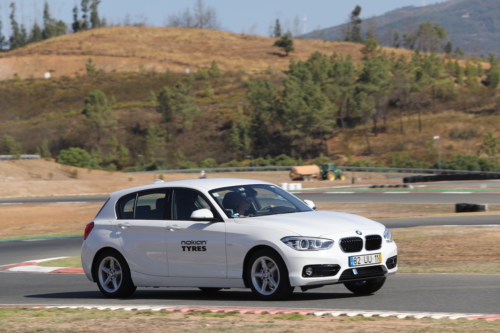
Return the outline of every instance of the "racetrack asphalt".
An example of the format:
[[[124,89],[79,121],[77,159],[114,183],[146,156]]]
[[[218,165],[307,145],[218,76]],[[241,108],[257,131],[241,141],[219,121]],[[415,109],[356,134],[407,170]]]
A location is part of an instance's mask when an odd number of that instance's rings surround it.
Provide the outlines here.
[[[277,302],[264,302],[257,299],[247,289],[238,289],[224,290],[215,294],[206,294],[194,288],[139,288],[132,298],[119,300],[104,298],[93,283],[89,282],[83,274],[57,274],[17,273],[4,271],[0,273],[0,305],[111,305],[206,306],[261,307],[327,309],[344,309],[475,313],[491,313],[500,312],[500,275],[462,274],[397,274],[388,278],[385,286],[373,296],[357,296],[347,291],[343,285],[334,285],[302,292],[298,288],[289,300]],[[72,237],[59,239],[18,241],[0,243],[0,266],[7,265],[29,260],[65,256],[79,256],[82,237]],[[496,215],[476,215],[474,216],[457,216],[391,219],[378,220],[391,228],[422,225],[449,224],[498,224]]]
[[[468,313],[492,313],[499,312],[500,296],[500,275],[419,274],[397,274],[388,278],[384,287],[373,296],[357,296],[347,291],[343,285],[334,285],[302,292],[298,288],[287,301],[271,302],[259,301],[248,289],[235,289],[225,290],[212,294],[205,293],[193,288],[139,288],[130,299],[108,299],[102,296],[96,285],[88,281],[84,274],[0,273],[0,301],[2,305],[56,305],[60,304],[71,305],[147,305],[178,306],[183,305],[196,306],[265,307],[315,309],[352,309],[402,311],[449,312]]]

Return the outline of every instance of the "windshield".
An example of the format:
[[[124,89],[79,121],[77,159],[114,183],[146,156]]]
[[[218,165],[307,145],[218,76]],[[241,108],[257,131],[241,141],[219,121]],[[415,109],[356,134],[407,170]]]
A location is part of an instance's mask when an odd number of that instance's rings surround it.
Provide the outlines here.
[[[313,211],[307,205],[287,192],[274,185],[268,185],[260,184],[258,185],[247,185],[221,188],[213,190],[209,192],[214,199],[225,212],[228,218],[258,216],[291,213]]]

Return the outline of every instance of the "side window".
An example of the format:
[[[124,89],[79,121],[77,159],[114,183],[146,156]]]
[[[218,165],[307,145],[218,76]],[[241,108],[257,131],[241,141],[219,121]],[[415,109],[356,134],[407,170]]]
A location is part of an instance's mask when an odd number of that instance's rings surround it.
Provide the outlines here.
[[[212,210],[210,204],[200,195],[196,192],[191,190],[179,189],[174,191],[174,198],[172,208],[172,220],[190,220],[191,215],[193,211],[204,208]]]
[[[163,220],[164,218],[165,207],[166,197],[166,190],[159,190],[155,191],[142,192],[138,193],[135,215],[135,219],[146,220]]]
[[[136,193],[135,193],[121,198],[118,203],[117,211],[118,219],[133,219],[134,217],[134,212],[136,196]]]

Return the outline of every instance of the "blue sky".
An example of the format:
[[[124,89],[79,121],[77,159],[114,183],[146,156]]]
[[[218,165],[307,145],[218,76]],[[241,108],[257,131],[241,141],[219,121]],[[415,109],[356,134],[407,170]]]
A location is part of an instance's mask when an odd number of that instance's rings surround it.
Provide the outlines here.
[[[307,33],[319,27],[326,28],[346,22],[349,14],[357,4],[362,7],[362,17],[367,18],[375,15],[379,15],[394,9],[412,5],[419,6],[433,4],[447,0],[359,0],[354,2],[342,0],[250,0],[245,1],[231,0],[204,0],[205,4],[215,8],[224,29],[236,33],[250,33],[262,35],[268,35],[270,27],[278,17],[283,26],[287,26],[292,30],[297,29],[294,23],[296,16],[301,20],[299,29],[307,28]],[[147,24],[153,26],[163,26],[168,15],[178,13],[188,7],[192,8],[196,0],[102,0],[99,9],[99,14],[112,23],[121,23],[127,15],[134,21],[146,20]],[[15,2],[17,9],[17,20],[31,26],[35,16],[41,21],[44,0],[0,0],[0,13],[4,29],[4,34],[9,34],[10,30],[9,14],[11,9],[7,7],[11,2]],[[72,20],[72,10],[75,4],[79,5],[81,0],[48,0],[53,16],[70,24]],[[307,16],[305,28],[302,21]]]

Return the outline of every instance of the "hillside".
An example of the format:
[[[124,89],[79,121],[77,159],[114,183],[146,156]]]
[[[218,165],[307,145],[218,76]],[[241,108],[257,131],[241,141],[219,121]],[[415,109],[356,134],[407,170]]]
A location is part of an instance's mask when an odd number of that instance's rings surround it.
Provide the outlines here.
[[[391,11],[383,15],[364,20],[362,29],[366,32],[371,24],[377,27],[377,35],[383,44],[389,45],[394,31],[398,31],[400,36],[417,28],[420,23],[428,21],[439,24],[444,27],[455,48],[459,47],[468,54],[481,55],[495,54],[500,55],[500,46],[498,42],[500,38],[500,0],[451,0],[446,2],[420,7],[409,6]],[[312,32],[303,37],[309,38],[315,38],[329,40],[342,40],[345,24]]]
[[[363,47],[357,44],[298,39],[294,40],[295,50],[287,58],[279,48],[271,47],[276,39],[272,38],[202,29],[153,27],[107,27],[70,34],[28,45],[22,48],[0,54],[0,80],[13,79],[15,72],[23,79],[30,78],[42,78],[45,72],[51,72],[53,77],[82,75],[86,73],[85,65],[91,56],[97,69],[107,72],[164,72],[168,69],[173,72],[184,72],[188,67],[192,73],[200,67],[209,67],[215,59],[223,71],[250,71],[283,70],[287,69],[290,59],[305,60],[316,50],[330,55],[334,52],[352,56],[358,62],[362,55],[359,50]]]
[[[0,60],[0,75],[10,79],[0,81],[0,154],[7,154],[12,150],[4,135],[9,135],[21,145],[21,153],[41,152],[44,141],[51,157],[56,159],[61,150],[76,147],[85,149],[101,168],[111,171],[128,168],[135,170],[189,167],[211,159],[210,165],[242,166],[251,164],[251,156],[258,165],[286,165],[312,161],[321,154],[343,163],[364,159],[388,165],[399,155],[399,167],[407,162],[434,165],[437,158],[437,148],[431,137],[441,135],[442,158],[449,159],[458,154],[476,155],[488,130],[498,137],[500,102],[498,91],[482,83],[488,72],[487,67],[473,61],[466,64],[467,73],[464,77],[464,69],[437,56],[390,49],[366,61],[361,59],[362,44],[295,39],[295,53],[287,57],[271,46],[275,39],[199,29],[133,27],[109,27],[54,38],[3,54]],[[114,119],[102,140],[84,111],[86,98],[95,90],[101,90],[107,97]],[[192,100],[194,108],[179,107],[169,119],[158,112],[160,91],[166,86],[172,92],[178,86],[189,92],[178,100]],[[210,67],[214,59],[223,71],[218,75],[197,73],[198,67]],[[90,56],[99,70],[89,75],[84,66]],[[38,78],[52,69],[53,78],[48,80]],[[290,64],[291,59],[299,59],[305,62]],[[381,75],[370,75],[373,70],[381,70]],[[184,113],[184,109],[195,110],[190,116]],[[335,51],[341,55],[330,57]]]

